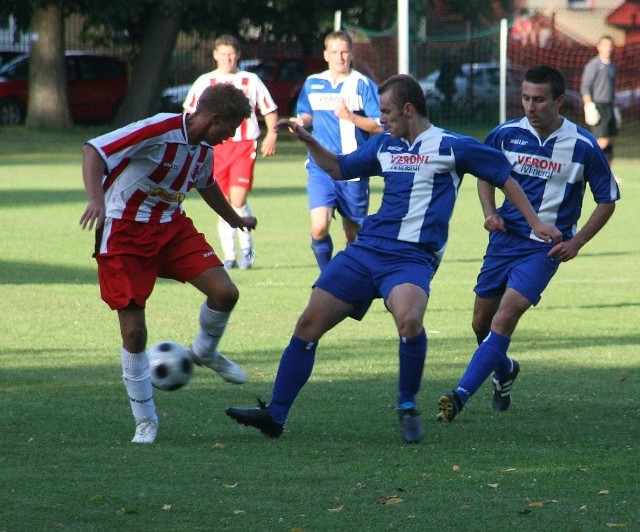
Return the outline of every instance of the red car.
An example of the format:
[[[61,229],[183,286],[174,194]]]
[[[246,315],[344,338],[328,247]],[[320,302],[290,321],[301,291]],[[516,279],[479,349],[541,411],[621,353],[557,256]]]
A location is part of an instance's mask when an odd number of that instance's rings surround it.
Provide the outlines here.
[[[304,58],[280,58],[268,59],[247,69],[259,76],[266,86],[278,107],[278,114],[283,117],[295,116],[297,100],[304,82],[309,75],[326,70],[328,66],[323,59],[312,57]]]
[[[128,68],[126,62],[116,57],[88,52],[66,51],[65,56],[69,109],[73,121],[103,121],[113,119],[128,89]],[[0,125],[13,125],[23,123],[27,110],[29,79],[29,56],[25,55],[17,58],[0,68]]]

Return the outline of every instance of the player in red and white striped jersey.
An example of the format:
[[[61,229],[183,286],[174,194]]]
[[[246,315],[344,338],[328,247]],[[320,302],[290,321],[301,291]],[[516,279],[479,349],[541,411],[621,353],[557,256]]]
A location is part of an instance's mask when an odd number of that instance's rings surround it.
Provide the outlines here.
[[[220,83],[232,84],[244,92],[251,104],[252,110],[251,116],[244,120],[233,136],[224,143],[215,148],[215,164],[213,173],[228,201],[241,216],[248,216],[253,213],[246,199],[253,186],[255,164],[257,153],[257,140],[260,135],[260,128],[255,111],[256,107],[264,117],[267,132],[261,146],[261,155],[266,158],[275,154],[277,135],[275,127],[278,118],[277,107],[268,90],[256,74],[239,70],[240,49],[238,39],[229,35],[224,35],[215,40],[213,55],[217,68],[213,71],[201,75],[194,83],[187,95],[183,107],[186,112],[192,112],[199,96],[206,87]],[[254,260],[254,248],[251,232],[238,232],[220,218],[218,230],[224,256],[225,269],[237,268],[235,245],[237,235],[241,253],[239,265],[241,269],[251,268]]]
[[[241,91],[230,85],[219,85],[206,89],[201,95],[194,112],[189,114],[159,114],[90,140],[84,145],[82,173],[89,204],[80,219],[82,229],[96,229],[95,255],[102,298],[114,310],[118,311],[122,340],[121,361],[124,379],[136,424],[135,443],[152,443],[156,438],[158,422],[146,349],[147,337],[145,306],[159,276],[190,283],[206,296],[199,315],[200,329],[193,342],[192,355],[195,362],[215,370],[226,380],[237,383],[246,382],[247,376],[240,366],[218,353],[217,346],[240,294],[212,248],[184,212],[182,203],[191,188],[196,188],[207,204],[234,227],[252,230],[258,222],[251,216],[240,217],[230,206],[212,175],[212,146],[223,142],[251,112],[249,101]]]

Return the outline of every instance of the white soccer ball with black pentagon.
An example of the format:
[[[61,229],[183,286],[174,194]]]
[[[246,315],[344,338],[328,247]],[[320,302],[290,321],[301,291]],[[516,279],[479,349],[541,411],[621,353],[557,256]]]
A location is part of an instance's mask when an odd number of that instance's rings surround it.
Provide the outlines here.
[[[153,386],[164,391],[173,391],[178,389],[185,385],[191,378],[193,371],[193,364],[190,352],[184,346],[179,343],[174,341],[166,340],[155,344],[147,350],[148,355],[152,382]]]

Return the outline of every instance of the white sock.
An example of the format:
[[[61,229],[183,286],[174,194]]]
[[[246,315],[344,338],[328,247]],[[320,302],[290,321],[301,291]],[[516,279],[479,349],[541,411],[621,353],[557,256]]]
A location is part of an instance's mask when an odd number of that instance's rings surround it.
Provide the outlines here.
[[[154,401],[148,357],[146,351],[137,354],[131,353],[123,348],[121,350],[121,364],[123,371],[123,376],[124,382],[130,401],[132,411],[136,424],[146,420],[150,420],[157,424],[158,420]]]
[[[224,261],[234,261],[236,258],[235,248],[236,228],[232,228],[223,218],[219,218],[218,227],[218,232],[224,258]]]
[[[200,360],[209,360],[214,358],[217,347],[226,327],[230,317],[230,312],[224,312],[211,309],[207,306],[205,301],[201,307],[199,316],[200,330],[195,339],[192,346],[193,351]]]
[[[252,232],[247,230],[238,230],[238,239],[240,246],[240,250],[245,250],[253,247],[253,243]],[[238,214],[240,216],[244,217],[248,216],[252,216],[252,211],[250,206],[247,202],[245,205],[239,209],[235,208],[234,209]]]

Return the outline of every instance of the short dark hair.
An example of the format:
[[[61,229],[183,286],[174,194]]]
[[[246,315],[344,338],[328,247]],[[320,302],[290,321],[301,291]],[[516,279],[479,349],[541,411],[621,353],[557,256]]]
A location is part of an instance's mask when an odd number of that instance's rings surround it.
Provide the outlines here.
[[[207,87],[201,94],[196,107],[196,112],[200,111],[208,113],[218,113],[221,119],[225,121],[232,121],[250,118],[252,111],[251,105],[248,99],[241,90],[230,84],[226,83],[219,83],[215,85]]]
[[[525,73],[524,80],[525,81],[536,84],[540,84],[549,83],[552,91],[552,95],[554,99],[565,94],[565,80],[561,73],[557,70],[547,65],[538,65],[528,69]]]
[[[378,91],[380,95],[389,90],[393,91],[391,99],[398,107],[402,107],[407,103],[411,103],[416,110],[421,116],[428,117],[428,113],[427,109],[425,96],[418,82],[412,76],[404,74],[399,74],[391,77],[380,84]]]

